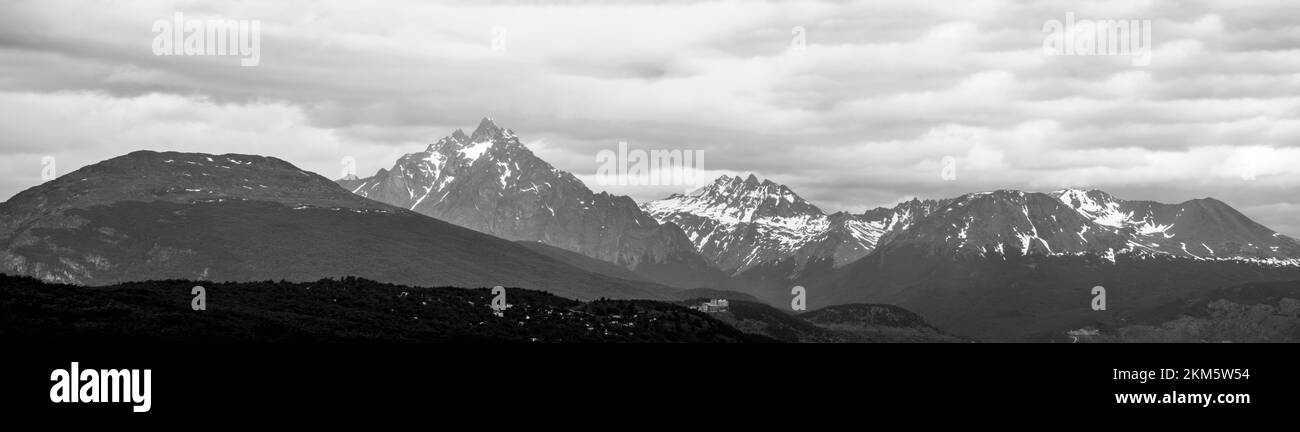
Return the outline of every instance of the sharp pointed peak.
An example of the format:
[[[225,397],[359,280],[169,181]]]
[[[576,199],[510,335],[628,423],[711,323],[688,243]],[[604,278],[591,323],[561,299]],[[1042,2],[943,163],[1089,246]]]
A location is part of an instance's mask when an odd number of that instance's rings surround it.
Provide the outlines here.
[[[491,117],[483,117],[480,121],[471,135],[475,137],[495,137],[503,134],[507,130],[499,126]]]
[[[496,141],[500,139],[513,140],[518,139],[511,130],[500,126],[493,121],[490,117],[484,117],[469,137],[468,141],[477,142],[488,140]]]

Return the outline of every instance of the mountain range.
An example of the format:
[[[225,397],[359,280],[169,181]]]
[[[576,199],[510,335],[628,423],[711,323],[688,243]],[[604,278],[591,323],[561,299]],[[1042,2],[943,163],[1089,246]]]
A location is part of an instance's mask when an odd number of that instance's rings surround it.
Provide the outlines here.
[[[54,284],[107,285],[137,280],[188,279],[222,281],[315,280],[349,275],[413,286],[489,287],[497,285],[536,289],[579,300],[601,298],[684,299],[683,295],[742,296],[787,310],[793,286],[805,287],[808,309],[865,303],[900,306],[951,335],[989,340],[1060,340],[1066,331],[1103,324],[1114,327],[1166,305],[1239,284],[1300,280],[1300,242],[1258,224],[1220,200],[1205,197],[1174,204],[1120,199],[1100,190],[1068,189],[1045,193],[1001,189],[940,199],[914,199],[862,212],[825,212],[786,186],[754,176],[723,176],[696,191],[639,204],[628,197],[594,192],[573,175],[555,168],[524,147],[514,132],[484,118],[471,134],[458,130],[367,178],[326,179],[281,160],[262,156],[139,151],[90,165],[18,194],[0,205],[0,272],[34,277]],[[1093,287],[1104,287],[1109,304],[1103,311],[1090,308]],[[774,318],[762,318],[774,328],[795,329]]]
[[[0,272],[34,277],[49,282],[102,285],[141,280],[190,279],[225,281],[287,280],[309,281],[332,277],[355,276],[418,286],[492,287],[497,285],[537,289],[572,298],[670,298],[675,289],[650,282],[621,279],[583,270],[536,252],[522,245],[352,194],[331,181],[278,159],[260,156],[138,151],[82,168],[25,191],[0,204]]]
[[[953,199],[905,201],[892,208],[878,208],[859,214],[840,212],[828,214],[799,197],[787,187],[767,180],[760,181],[752,174],[747,178],[724,176],[696,191],[642,204],[643,208],[662,223],[673,223],[681,226],[707,259],[735,275],[760,266],[792,260],[799,266],[815,260],[830,260],[837,268],[870,254],[885,240],[923,245],[939,253],[971,253],[983,256],[1009,254],[1074,255],[1091,253],[1113,258],[1114,254],[1163,255],[1199,260],[1231,260],[1277,265],[1300,265],[1300,243],[1254,222],[1223,202],[1211,198],[1197,199],[1178,204],[1120,200],[1102,191],[1069,189],[1046,193],[1006,190],[969,194]]]
[[[828,214],[784,186],[751,174],[747,178],[722,176],[709,185],[687,194],[675,194],[661,200],[644,203],[641,207],[662,223],[671,223],[681,227],[704,256],[720,268],[734,276],[758,267],[790,263],[796,268],[802,268],[811,261],[828,260],[836,265],[846,264],[862,257],[873,251],[884,235],[909,227],[913,221],[926,215],[937,206],[937,202],[914,200],[903,203],[892,209],[880,208],[860,214],[841,212]]]
[[[1118,213],[1088,212],[1093,207],[1072,198],[1081,192],[1031,193],[1014,190],[963,195],[948,202],[902,231],[891,233],[871,254],[833,271],[799,281],[808,285],[810,306],[868,301],[898,305],[921,314],[941,328],[962,328],[961,334],[990,340],[1041,340],[1047,333],[1082,327],[1097,320],[1123,319],[1169,302],[1199,296],[1207,291],[1246,282],[1300,280],[1300,258],[1295,240],[1264,228],[1217,200],[1200,199],[1174,205],[1111,200]],[[1092,310],[1093,287],[1105,288],[1107,309]],[[1190,244],[1216,253],[1191,249]],[[1131,209],[1151,209],[1151,214]]]
[[[500,127],[485,117],[470,135],[459,129],[421,151],[404,155],[389,169],[381,169],[371,177],[337,180],[340,185],[358,195],[508,240],[538,242],[620,265],[652,281],[682,288],[714,287],[725,283],[725,277],[700,256],[684,233],[674,225],[660,223],[640,209],[630,197],[593,192],[572,174],[555,168],[532,153],[511,130]]]
[[[997,339],[1032,337],[1089,319],[1086,313],[1073,313],[1087,304],[1084,292],[1103,281],[1116,290],[1117,310],[1127,311],[1237,283],[1300,278],[1300,242],[1263,227],[1220,201],[1208,197],[1176,204],[1123,200],[1097,190],[1068,189],[1047,193],[1001,190],[941,199],[916,199],[859,213],[824,211],[786,186],[755,176],[724,176],[694,191],[636,205],[630,198],[592,192],[573,175],[550,166],[524,147],[513,132],[485,118],[471,135],[459,130],[371,177],[338,180],[339,184],[354,193],[520,243],[570,264],[612,277],[652,281],[680,287],[737,290],[774,305],[789,304],[791,286],[806,287],[810,308],[865,302],[895,304],[915,310],[941,326],[970,330],[962,334]],[[1013,291],[1036,290],[1002,306],[964,307],[971,299],[962,296],[1004,295],[1009,286]],[[597,266],[578,257],[593,258],[619,267]],[[1019,268],[1040,269],[1024,275]],[[1078,281],[1061,280],[1072,274]]]

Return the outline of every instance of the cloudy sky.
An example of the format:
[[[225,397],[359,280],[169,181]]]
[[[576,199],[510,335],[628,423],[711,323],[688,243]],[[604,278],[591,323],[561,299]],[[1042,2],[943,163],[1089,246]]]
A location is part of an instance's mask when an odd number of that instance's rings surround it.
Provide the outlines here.
[[[341,158],[352,156],[365,176],[459,128],[472,129],[481,117],[492,117],[550,163],[590,180],[598,168],[595,155],[626,140],[633,149],[702,150],[709,175],[751,173],[786,184],[826,210],[861,210],[917,196],[938,198],[991,189],[1053,190],[1065,187],[1100,188],[1122,198],[1176,202],[1206,196],[1220,198],[1269,227],[1300,238],[1300,14],[1300,3],[1293,0],[1034,2],[1007,1],[719,2],[276,2],[3,1],[0,16],[0,170],[0,200],[41,182],[42,156],[54,156],[59,173],[138,149],[274,155],[331,178],[339,178]],[[233,56],[158,56],[153,52],[155,21],[172,19],[178,11],[187,19],[258,20],[260,27],[260,63],[246,68]],[[1140,65],[1130,56],[1052,56],[1043,52],[1048,22],[1064,22],[1071,11],[1076,19],[1150,21],[1150,64]],[[606,187],[590,181],[590,186],[648,201],[680,187]],[[955,180],[943,179],[944,158],[954,161]]]

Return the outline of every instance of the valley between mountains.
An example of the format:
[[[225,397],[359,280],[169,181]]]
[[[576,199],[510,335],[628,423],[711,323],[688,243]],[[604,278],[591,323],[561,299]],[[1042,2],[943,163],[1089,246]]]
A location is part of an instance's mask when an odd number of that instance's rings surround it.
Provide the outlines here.
[[[516,133],[485,118],[471,133],[459,129],[370,176],[330,180],[273,157],[141,151],[93,164],[17,194],[0,206],[0,272],[7,274],[1,296],[7,336],[29,338],[50,327],[68,338],[114,336],[122,320],[156,324],[149,337],[170,341],[171,301],[185,301],[185,288],[206,283],[232,309],[186,325],[214,340],[254,340],[261,331],[271,340],[399,340],[816,342],[1123,341],[1300,341],[1300,242],[1260,225],[1222,201],[1207,197],[1174,204],[1123,199],[1098,190],[1069,189],[1046,192],[997,190],[936,199],[915,199],[859,213],[824,211],[786,186],[755,176],[722,176],[698,190],[649,202],[593,191],[575,176],[552,166],[522,145]],[[485,287],[507,286],[520,308],[505,315],[515,327],[494,323]],[[697,311],[690,308],[712,299],[730,299],[726,311]],[[791,311],[792,287],[805,288],[807,311]],[[1093,287],[1105,287],[1106,310],[1093,310]]]

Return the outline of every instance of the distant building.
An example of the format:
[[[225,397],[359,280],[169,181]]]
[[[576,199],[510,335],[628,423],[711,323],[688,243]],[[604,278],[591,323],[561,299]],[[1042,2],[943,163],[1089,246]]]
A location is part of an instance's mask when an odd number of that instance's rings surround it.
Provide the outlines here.
[[[707,313],[726,312],[729,306],[729,301],[725,299],[714,299],[694,307],[694,309]]]

